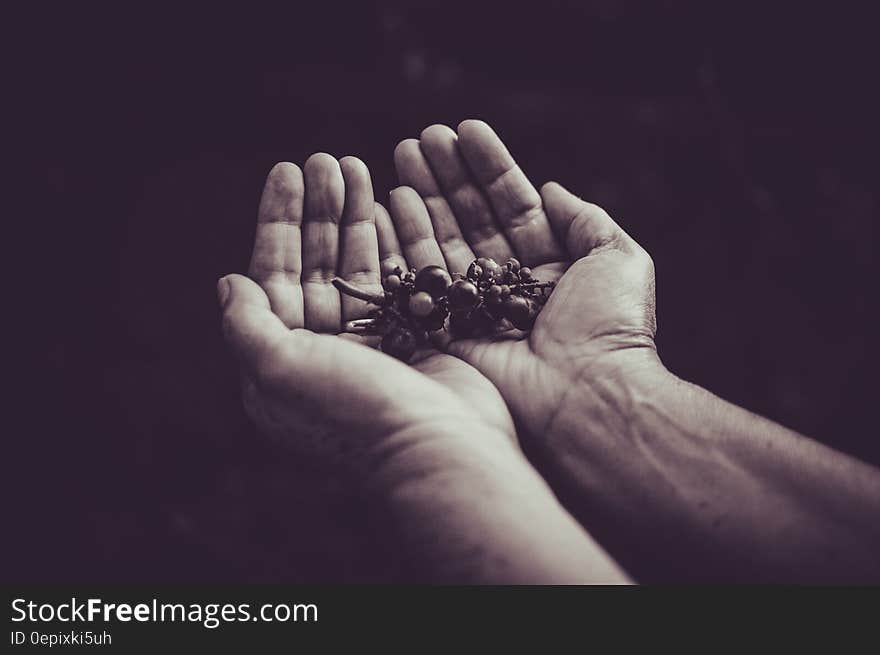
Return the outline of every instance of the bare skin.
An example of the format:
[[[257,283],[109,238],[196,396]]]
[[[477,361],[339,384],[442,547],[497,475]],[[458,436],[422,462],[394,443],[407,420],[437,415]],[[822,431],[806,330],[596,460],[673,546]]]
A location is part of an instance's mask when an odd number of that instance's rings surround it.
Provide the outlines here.
[[[474,257],[519,258],[541,281],[558,280],[558,285],[530,334],[517,339],[462,340],[448,344],[447,352],[473,365],[497,387],[517,423],[520,438],[566,506],[641,580],[860,582],[880,580],[880,471],[723,401],[671,374],[660,361],[655,347],[654,270],[650,256],[601,209],[548,182],[538,193],[489,125],[471,119],[454,130],[437,124],[398,145],[394,159],[407,201],[391,212],[398,234],[419,234],[419,249],[441,253],[448,269],[461,272]]]
[[[345,470],[397,522],[400,548],[412,565],[414,579],[462,582],[625,582],[628,578],[561,505],[518,448],[511,414],[495,386],[473,366],[449,354],[427,350],[411,368],[381,353],[356,336],[339,334],[345,322],[365,316],[364,302],[341,296],[331,282],[336,275],[365,289],[379,290],[380,258],[422,267],[428,254],[399,244],[386,212],[374,202],[369,173],[360,160],[316,154],[301,168],[289,163],[278,164],[269,175],[259,209],[256,238],[249,276],[228,275],[217,283],[225,336],[242,367],[245,408],[261,430],[309,457],[320,458]],[[395,212],[406,198],[391,198]]]

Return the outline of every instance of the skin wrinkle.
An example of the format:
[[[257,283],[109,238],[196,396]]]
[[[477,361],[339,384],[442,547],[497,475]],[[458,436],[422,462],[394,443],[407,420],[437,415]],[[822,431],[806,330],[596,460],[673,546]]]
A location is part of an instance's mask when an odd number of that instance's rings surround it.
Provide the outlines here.
[[[460,476],[453,467],[429,475],[433,483],[429,492],[424,484],[425,478],[418,475],[404,477],[401,482],[393,484],[395,503],[400,519],[401,536],[410,547],[432,553],[435,546],[446,548],[451,545],[441,535],[439,523],[435,522],[424,525],[414,525],[408,514],[422,506],[421,498],[427,493],[433,498],[448,499],[438,508],[437,515],[443,524],[443,533],[456,532],[460,514],[454,511],[456,498],[460,491]],[[469,483],[469,495],[476,494],[482,501],[473,507],[480,516],[477,521],[485,526],[508,521],[513,507],[534,504],[534,487],[549,493],[549,489],[537,476],[529,476],[522,480],[527,484],[518,486],[507,495],[500,497],[492,479],[520,478],[520,457],[501,458],[491,458],[489,467],[479,465]],[[472,579],[517,581],[515,563],[508,554],[500,555],[483,547],[480,542],[453,544],[456,556],[442,558],[443,569],[434,573],[439,578],[454,579],[462,574]],[[539,552],[531,550],[529,542],[521,536],[512,545],[516,553],[525,548],[535,555],[540,556]],[[469,462],[464,468],[457,467],[461,473],[471,467]],[[511,493],[518,498],[510,498]]]
[[[487,188],[491,188],[497,185],[505,177],[515,173],[522,173],[520,167],[515,163],[511,166],[506,168],[492,177],[485,179],[481,179],[477,175],[478,181]],[[507,186],[503,183],[502,181],[502,186]],[[523,173],[523,177],[525,180],[525,176]]]
[[[516,232],[526,228],[531,227],[534,222],[541,220],[544,216],[543,208],[540,205],[526,210],[517,214],[511,218],[504,220],[504,225],[507,232]]]
[[[480,252],[484,251],[488,253],[495,252],[509,251],[509,245],[504,239],[503,235],[498,232],[493,230],[490,235],[482,238],[473,237],[468,240],[473,250]],[[500,240],[498,239],[502,239],[502,242],[495,247],[489,248],[487,244]]]
[[[434,235],[423,235],[418,236],[414,237],[401,241],[402,248],[411,248],[427,242],[430,244],[435,242]]]
[[[515,224],[515,219],[524,214],[536,211],[543,213],[543,207],[541,198],[537,191],[529,184],[525,193],[529,198],[523,198],[523,187],[517,189],[514,183],[506,179],[510,176],[520,174],[527,184],[527,179],[517,164],[516,165],[501,174],[493,181],[486,184],[489,196],[501,222],[506,225]],[[497,206],[502,203],[502,207]]]
[[[448,450],[445,445],[450,439],[459,440],[461,434],[470,432],[471,422],[462,420],[460,414],[440,414],[413,424],[400,424],[385,436],[371,454],[373,461],[385,465],[415,451],[428,450],[439,454]],[[428,473],[447,473],[446,463],[438,457],[428,458],[417,456],[411,460],[420,462],[420,466],[414,468],[410,465],[406,466],[407,474],[398,478],[397,482],[401,483],[411,480],[423,481]],[[509,446],[511,442],[504,433],[499,432],[495,435],[482,433],[480,446],[484,449],[489,442],[493,443],[493,452],[498,446],[493,438],[497,437],[499,442]],[[412,434],[418,434],[418,438],[413,438]],[[453,426],[459,426],[459,430],[455,430]],[[395,469],[396,473],[400,474],[400,469]],[[439,443],[439,449],[434,447]],[[516,454],[513,449],[510,454]]]
[[[322,267],[313,268],[306,274],[301,276],[301,281],[303,285],[309,284],[316,285],[330,285],[332,281],[337,275],[335,267],[320,266]]]
[[[460,186],[458,190],[450,192],[450,196],[454,201],[459,210],[456,214],[460,213],[466,214],[470,217],[469,221],[474,226],[468,230],[470,232],[490,226],[495,226],[493,213],[481,190],[471,183]]]
[[[555,432],[555,423],[559,418],[570,396],[580,388],[598,391],[603,389],[602,385],[597,382],[604,379],[600,374],[588,379],[590,372],[587,367],[579,367],[578,372],[572,377],[564,368],[556,369],[557,372],[566,374],[567,379],[565,383],[566,389],[563,396],[544,424],[539,434],[550,435]],[[600,393],[597,397],[605,403],[600,409],[611,409],[616,410],[611,414],[618,415],[623,425],[629,420],[628,414],[619,407],[613,394],[609,394],[605,397]],[[605,355],[632,350],[637,350],[648,346],[629,346],[606,351]],[[620,384],[624,394],[630,393],[622,383]],[[606,378],[603,383],[610,384],[610,378]]]
[[[442,240],[438,239],[437,241],[442,250],[443,248],[449,249],[451,246],[451,244],[455,244],[459,248],[469,248],[468,244],[461,236],[456,234],[457,235],[450,235],[443,239]]]
[[[276,263],[278,259],[277,252],[263,253],[256,257],[251,267],[256,271],[269,273],[282,272],[289,273],[294,272],[298,273],[301,269],[300,264],[302,258],[291,256],[291,251],[298,249],[284,247],[280,263]],[[281,228],[295,228],[295,234],[290,237],[301,237],[300,224],[287,222],[269,222],[258,225],[258,240],[260,240],[260,233],[270,226],[275,230],[288,231]],[[283,243],[288,240],[284,237],[273,239],[266,235],[265,239]]]

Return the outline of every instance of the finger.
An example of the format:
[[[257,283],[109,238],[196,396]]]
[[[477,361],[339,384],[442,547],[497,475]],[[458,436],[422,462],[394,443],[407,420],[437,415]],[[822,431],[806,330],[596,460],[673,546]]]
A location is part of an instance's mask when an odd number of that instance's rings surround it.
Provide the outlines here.
[[[301,234],[304,188],[302,171],[296,165],[282,161],[273,167],[266,180],[258,211],[256,235],[248,274],[261,285],[268,296],[272,309],[288,327],[302,327],[304,321],[303,310],[303,296],[300,280],[302,265]]]
[[[445,267],[445,261],[434,234],[432,224],[426,208],[421,198],[415,190],[409,187],[399,187],[390,193],[390,208],[392,220],[407,261],[411,267],[418,269],[431,265]]]
[[[435,236],[444,257],[448,270],[455,272],[464,272],[475,258],[474,252],[465,240],[450,206],[442,193],[417,140],[407,139],[398,144],[393,155],[400,183],[413,188],[422,198],[429,214]]]
[[[464,237],[478,256],[490,257],[501,263],[513,255],[513,251],[495,219],[491,207],[483,193],[475,184],[459,150],[457,134],[450,128],[442,125],[433,125],[421,132],[420,147],[434,174],[436,179],[456,217]]]
[[[561,259],[563,251],[556,239],[543,208],[540,195],[510,154],[507,148],[488,124],[478,120],[465,120],[458,127],[459,147],[475,178],[491,202],[495,215],[517,256],[523,264],[532,267]]]
[[[384,206],[377,202],[375,206],[375,218],[378,241],[380,264],[380,270],[386,275],[398,267],[404,271],[408,270],[408,265],[405,258],[390,216]]]
[[[541,194],[546,213],[554,231],[572,259],[577,259],[587,255],[591,251],[609,244],[621,242],[625,236],[622,230],[601,207],[584,201],[571,193],[557,183],[549,182],[541,187]]]
[[[223,312],[223,332],[226,340],[235,355],[247,372],[253,374],[267,358],[277,343],[290,332],[279,316],[274,313],[267,293],[254,281],[244,276],[233,274],[220,279],[218,283],[218,296]]]
[[[338,332],[341,319],[339,292],[332,285],[332,280],[337,274],[338,242],[338,231],[344,205],[344,182],[339,165],[332,156],[322,153],[311,155],[304,166],[305,194],[302,245],[303,249],[303,268],[301,276],[303,289],[304,325],[307,329],[319,332]]]
[[[354,157],[344,157],[339,163],[345,186],[345,199],[340,231],[341,245],[341,253],[338,269],[339,276],[365,290],[372,292],[381,292],[377,236],[374,217],[375,211],[372,184],[368,169],[362,161]],[[341,317],[342,322],[365,316],[371,307],[365,302],[342,294]]]

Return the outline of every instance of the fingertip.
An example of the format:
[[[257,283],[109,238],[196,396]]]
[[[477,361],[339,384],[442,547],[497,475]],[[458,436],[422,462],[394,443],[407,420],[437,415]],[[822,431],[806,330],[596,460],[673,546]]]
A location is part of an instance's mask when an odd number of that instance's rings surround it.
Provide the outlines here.
[[[319,172],[339,169],[339,162],[330,154],[323,152],[318,152],[309,156],[304,165],[304,171],[306,175],[313,174]]]
[[[372,219],[371,204],[374,200],[373,188],[369,170],[365,163],[357,157],[347,156],[339,160],[339,164],[345,187],[345,204],[344,213],[349,221],[357,222]]]
[[[540,186],[539,193],[546,202],[547,197],[552,197],[562,192],[568,192],[562,185],[555,181],[549,181]]]
[[[227,289],[226,294],[226,304],[227,306],[233,303],[242,303],[258,305],[267,309],[270,307],[268,299],[265,292],[260,285],[248,277],[240,274],[230,274],[221,278],[220,282],[224,282]]]
[[[408,138],[399,142],[395,148],[393,157],[396,168],[400,170],[402,166],[413,158],[420,150],[420,140],[413,138]]]
[[[217,282],[217,291],[218,301],[221,307],[224,308],[228,302],[231,291],[230,283],[224,275]]]
[[[416,200],[421,201],[421,198],[414,188],[405,185],[404,185],[393,188],[389,195],[389,201],[392,213],[401,206],[407,204]]]
[[[390,218],[387,210],[382,203],[374,200],[374,215],[377,222],[382,218],[386,217]]]
[[[465,119],[458,124],[457,133],[460,139],[467,140],[484,136],[497,136],[494,130],[485,121],[478,119]]]
[[[434,124],[424,129],[420,135],[420,140],[424,143],[431,144],[441,142],[445,142],[451,139],[457,138],[456,133],[453,129],[448,126],[441,124]]]
[[[220,283],[226,283],[225,302],[223,306],[222,329],[224,337],[241,361],[250,367],[258,360],[262,353],[282,335],[286,333],[287,329],[276,315],[272,313],[268,297],[263,289],[251,279],[242,275],[230,274],[221,279],[217,291],[221,294]]]
[[[423,200],[416,190],[407,186],[400,186],[393,190],[390,197],[390,213],[393,225],[404,247],[404,254],[411,265],[421,267],[427,264],[422,249],[431,247],[427,241],[421,242],[422,237],[433,236],[429,214]],[[433,260],[435,253],[441,261],[444,261],[435,240],[436,253],[432,251],[429,258]],[[418,246],[419,252],[412,250],[413,246]],[[428,263],[437,263],[432,260]]]
[[[306,223],[327,221],[338,223],[342,216],[345,197],[345,181],[338,161],[332,156],[323,152],[312,154],[306,161],[303,168],[306,188],[304,214]],[[311,243],[304,237],[303,242],[304,264],[306,251],[310,251],[323,257],[327,255],[319,244]],[[328,267],[335,266],[335,253],[324,265]]]
[[[358,157],[349,155],[344,157],[339,160],[339,166],[344,176],[369,176],[369,170],[366,164],[360,159]]]
[[[304,195],[304,180],[302,170],[296,165],[290,162],[283,161],[275,164],[269,172],[266,179],[258,213],[258,222],[266,222],[282,220],[286,222],[298,222],[301,217],[302,209],[301,202]]]
[[[267,180],[282,184],[292,181],[302,181],[302,171],[296,164],[286,161],[281,161],[273,165],[267,176]]]
[[[541,196],[547,216],[561,243],[565,244],[570,254],[575,257],[580,257],[597,248],[618,240],[623,233],[612,218],[602,207],[586,201],[575,195],[557,182],[547,182],[541,188]]]
[[[555,181],[549,181],[540,186],[540,194],[545,204],[550,204],[569,203],[573,202],[587,204],[584,200],[570,191],[561,184]]]

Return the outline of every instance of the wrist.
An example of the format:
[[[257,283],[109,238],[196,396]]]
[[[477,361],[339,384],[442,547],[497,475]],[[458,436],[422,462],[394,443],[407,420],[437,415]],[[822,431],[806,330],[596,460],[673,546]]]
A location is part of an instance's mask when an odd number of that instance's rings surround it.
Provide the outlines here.
[[[416,577],[440,581],[506,583],[623,582],[627,577],[560,504],[552,492],[507,434],[483,425],[446,423],[438,427],[417,429],[417,435],[407,435],[407,445],[393,454],[374,481],[373,489],[379,491],[378,508],[387,521],[392,542]]]
[[[554,459],[568,456],[576,452],[580,461],[591,454],[611,450],[620,451],[621,442],[626,439],[632,425],[637,423],[641,415],[657,402],[660,389],[674,380],[674,376],[665,368],[653,348],[634,348],[606,353],[591,362],[570,385],[553,414],[548,421],[538,441],[544,451]]]
[[[517,444],[500,429],[476,420],[450,417],[442,417],[396,430],[383,439],[381,445],[370,453],[367,485],[372,495],[391,496],[401,488],[415,484],[433,484],[433,480],[456,478],[475,479],[498,467],[516,469],[526,461]]]

